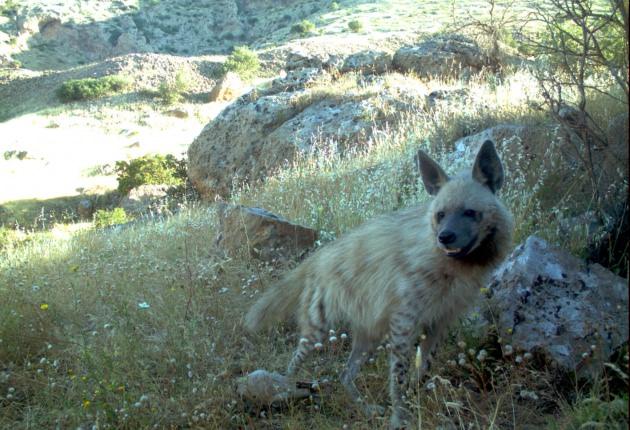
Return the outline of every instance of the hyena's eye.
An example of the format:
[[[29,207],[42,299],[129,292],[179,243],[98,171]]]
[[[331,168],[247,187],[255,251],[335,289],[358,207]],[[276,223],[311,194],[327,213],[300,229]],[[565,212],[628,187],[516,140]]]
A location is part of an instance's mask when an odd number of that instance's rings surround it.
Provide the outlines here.
[[[444,218],[445,214],[443,211],[438,211],[436,214],[436,218],[437,222],[439,222]]]
[[[473,218],[476,216],[476,211],[475,211],[471,209],[468,209],[464,211],[464,216],[468,217]]]

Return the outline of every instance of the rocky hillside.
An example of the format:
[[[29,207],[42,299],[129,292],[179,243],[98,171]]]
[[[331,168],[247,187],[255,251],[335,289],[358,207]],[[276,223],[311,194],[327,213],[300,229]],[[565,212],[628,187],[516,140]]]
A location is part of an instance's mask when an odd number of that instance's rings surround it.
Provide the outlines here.
[[[133,52],[156,52],[183,55],[200,55],[226,53],[236,44],[248,44],[273,40],[273,35],[280,30],[288,33],[289,26],[308,16],[318,13],[330,3],[309,0],[261,1],[251,2],[231,0],[175,1],[124,0],[113,2],[54,2],[36,1],[18,2],[14,13],[8,12],[0,23],[0,44],[5,63],[10,55],[29,69],[66,67]]]

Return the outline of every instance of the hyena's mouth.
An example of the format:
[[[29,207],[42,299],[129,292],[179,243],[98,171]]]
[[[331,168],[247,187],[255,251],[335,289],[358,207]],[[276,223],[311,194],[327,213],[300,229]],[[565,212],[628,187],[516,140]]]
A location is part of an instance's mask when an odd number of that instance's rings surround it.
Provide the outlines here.
[[[459,258],[464,257],[471,252],[475,245],[477,241],[477,237],[474,237],[465,247],[459,248],[453,248],[443,247],[443,250],[446,255],[450,257]]]

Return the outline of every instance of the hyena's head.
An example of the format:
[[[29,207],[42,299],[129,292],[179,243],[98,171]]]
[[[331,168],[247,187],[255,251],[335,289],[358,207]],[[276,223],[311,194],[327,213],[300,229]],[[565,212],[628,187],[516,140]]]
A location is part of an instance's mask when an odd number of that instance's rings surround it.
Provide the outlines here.
[[[503,167],[492,142],[487,140],[482,145],[477,155],[472,171],[450,178],[438,164],[422,151],[417,152],[417,160],[423,182],[428,193],[435,196],[429,207],[428,215],[431,219],[432,232],[434,236],[435,246],[447,256],[457,259],[484,262],[503,256],[509,246],[512,227],[511,216],[497,198],[495,194],[502,185],[504,178]]]

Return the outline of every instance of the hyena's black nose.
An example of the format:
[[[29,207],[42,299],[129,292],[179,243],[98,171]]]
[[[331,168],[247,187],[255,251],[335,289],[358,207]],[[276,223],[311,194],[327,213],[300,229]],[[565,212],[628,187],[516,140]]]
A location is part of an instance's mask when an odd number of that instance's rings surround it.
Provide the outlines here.
[[[445,245],[451,244],[452,243],[456,240],[456,236],[454,232],[447,230],[439,233],[438,238],[439,242]]]

